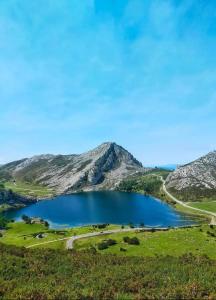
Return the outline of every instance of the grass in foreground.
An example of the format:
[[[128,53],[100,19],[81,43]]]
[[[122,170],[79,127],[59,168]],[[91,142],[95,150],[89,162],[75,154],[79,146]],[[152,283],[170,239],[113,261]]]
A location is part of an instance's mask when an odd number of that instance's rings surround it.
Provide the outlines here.
[[[26,224],[23,222],[8,223],[8,229],[3,232],[3,237],[0,237],[0,242],[10,245],[23,246],[25,247],[28,246],[58,239],[66,238],[75,235],[98,231],[99,233],[103,229],[94,228],[91,226],[87,226],[58,230],[54,230],[46,228],[43,224]],[[41,248],[64,249],[65,247],[65,241],[56,242],[47,244],[37,246]],[[121,227],[117,225],[108,225],[105,230],[116,229]],[[41,239],[34,237],[40,233],[44,233],[45,237]]]
[[[87,299],[91,300],[96,299],[216,299],[215,272],[216,266],[216,262],[212,261],[205,257],[195,257],[191,255],[185,255],[179,258],[167,256],[154,258],[128,257],[121,257],[110,255],[106,255],[94,254],[90,252],[61,251],[40,249],[28,250],[0,244],[0,299]]]
[[[128,256],[150,256],[165,255],[180,256],[189,252],[195,255],[206,255],[212,259],[216,259],[216,227],[211,228],[209,225],[202,225],[204,226],[185,229],[172,229],[168,231],[157,232],[123,233],[118,233],[105,236],[92,237],[87,239],[77,240],[75,243],[75,249],[82,250],[90,249],[91,247],[95,247],[98,252],[105,254],[114,254]],[[108,249],[98,250],[98,244],[107,239],[112,239],[116,240],[117,244],[109,247]],[[136,237],[140,240],[140,245],[129,245],[123,242],[123,236]],[[126,251],[119,251],[121,247]]]

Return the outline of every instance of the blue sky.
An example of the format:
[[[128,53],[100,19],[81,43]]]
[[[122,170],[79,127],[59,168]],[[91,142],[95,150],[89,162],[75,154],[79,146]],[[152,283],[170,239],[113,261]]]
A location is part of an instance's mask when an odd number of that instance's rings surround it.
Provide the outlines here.
[[[188,162],[216,148],[216,4],[214,0],[62,0],[0,0],[0,134],[2,143],[0,149],[0,163],[43,153],[80,153],[92,148],[105,141],[114,141],[128,149],[145,165]]]

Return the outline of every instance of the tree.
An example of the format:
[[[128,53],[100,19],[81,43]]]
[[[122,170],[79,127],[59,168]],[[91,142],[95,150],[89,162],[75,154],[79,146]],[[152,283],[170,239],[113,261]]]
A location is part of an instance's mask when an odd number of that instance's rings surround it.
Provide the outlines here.
[[[26,215],[22,215],[22,220],[27,224],[31,224],[31,218]]]
[[[5,229],[7,227],[8,221],[5,217],[1,216],[0,217],[0,229]]]
[[[127,237],[123,237],[123,241],[126,243],[130,244],[131,245],[139,245],[140,243],[138,238],[136,237],[131,237],[133,238]]]
[[[108,248],[108,246],[106,242],[102,242],[98,244],[98,250],[103,250]]]
[[[139,239],[136,237],[132,237],[129,242],[129,244],[134,245],[139,245],[140,243]]]
[[[123,237],[123,241],[126,243],[129,243],[130,238],[127,236],[125,237]]]
[[[130,222],[129,225],[130,228],[134,228],[134,226],[132,222]]]
[[[44,223],[45,227],[49,228],[49,224],[48,221],[44,221]]]
[[[116,240],[112,239],[107,239],[109,240],[106,240],[107,245],[110,246],[117,244]]]

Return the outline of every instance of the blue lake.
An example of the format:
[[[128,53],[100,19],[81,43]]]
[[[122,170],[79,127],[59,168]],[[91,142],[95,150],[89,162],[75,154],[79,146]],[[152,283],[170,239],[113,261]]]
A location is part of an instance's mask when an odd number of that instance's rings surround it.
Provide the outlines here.
[[[147,226],[163,227],[166,226],[181,226],[195,223],[193,221],[183,214],[176,211],[169,205],[153,197],[143,195],[134,193],[112,192],[86,192],[88,193],[83,193],[59,196],[51,200],[43,200],[24,208],[7,212],[6,217],[20,220],[23,214],[33,217],[39,217],[48,221],[53,228],[79,226],[102,223],[123,224],[127,224],[131,222],[138,226],[142,222]]]

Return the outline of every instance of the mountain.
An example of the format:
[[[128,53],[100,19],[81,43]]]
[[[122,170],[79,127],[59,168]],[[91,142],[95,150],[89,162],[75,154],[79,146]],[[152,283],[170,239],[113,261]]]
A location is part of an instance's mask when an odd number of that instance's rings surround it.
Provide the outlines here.
[[[182,199],[187,201],[189,200],[193,201],[201,199],[205,197],[207,198],[216,197],[216,151],[213,151],[202,157],[188,164],[182,166],[178,168],[167,177],[166,183],[166,187],[172,192]]]
[[[172,171],[175,170],[177,170],[175,169],[179,166],[176,164],[168,164],[164,165],[161,165],[157,166],[158,168]]]
[[[27,158],[7,164],[1,167],[0,168],[0,178],[3,178],[7,180],[15,180],[39,184],[54,188],[57,193],[67,193],[84,190],[84,191],[106,189],[114,189],[122,179],[128,176],[139,172],[143,172],[146,170],[139,161],[138,161],[125,149],[115,143],[107,142],[94,149],[85,153],[79,155],[75,154],[71,155],[51,155],[51,154],[35,156],[31,158]]]

